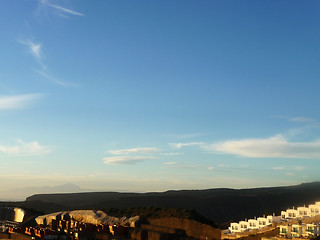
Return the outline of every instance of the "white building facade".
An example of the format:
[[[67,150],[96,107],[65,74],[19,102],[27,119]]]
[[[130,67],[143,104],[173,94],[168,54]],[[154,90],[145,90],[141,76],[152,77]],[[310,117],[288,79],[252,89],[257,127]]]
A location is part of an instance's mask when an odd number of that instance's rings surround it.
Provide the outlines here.
[[[233,233],[246,231],[263,228],[271,225],[274,223],[279,223],[283,221],[287,221],[293,219],[301,219],[308,217],[320,216],[320,201],[318,201],[313,204],[310,204],[307,208],[306,206],[295,208],[288,209],[284,211],[282,211],[280,216],[271,215],[260,217],[256,219],[252,219],[241,221],[238,223],[231,223],[229,229],[230,232]],[[303,234],[311,234],[306,229],[310,228],[315,234],[319,234],[318,225],[302,226],[298,226],[289,225],[291,226],[283,225],[280,228],[280,236],[283,230],[283,235],[290,231],[290,237],[299,236]]]

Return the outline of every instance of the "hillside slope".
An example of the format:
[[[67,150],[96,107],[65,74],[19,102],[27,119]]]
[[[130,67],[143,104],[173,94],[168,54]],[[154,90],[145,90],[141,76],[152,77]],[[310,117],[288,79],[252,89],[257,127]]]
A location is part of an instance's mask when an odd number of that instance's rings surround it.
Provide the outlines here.
[[[61,194],[39,194],[31,196],[26,199],[26,203],[30,204],[35,201],[40,201],[44,203],[53,203],[68,209],[100,209],[117,208],[119,209],[145,207],[147,206],[159,208],[170,208],[191,209],[195,210],[207,218],[221,224],[231,221],[235,221],[256,216],[260,216],[273,213],[280,214],[280,211],[295,206],[303,206],[320,200],[320,182],[307,183],[294,186],[246,189],[220,189],[170,191],[159,193],[127,193],[107,192],[85,193]]]

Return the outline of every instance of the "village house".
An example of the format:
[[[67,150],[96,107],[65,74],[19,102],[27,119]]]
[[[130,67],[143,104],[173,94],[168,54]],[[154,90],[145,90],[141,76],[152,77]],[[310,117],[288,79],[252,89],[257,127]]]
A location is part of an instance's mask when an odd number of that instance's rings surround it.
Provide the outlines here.
[[[268,225],[268,221],[266,217],[258,217],[257,219],[259,228],[260,228],[264,227]]]
[[[245,231],[249,229],[249,223],[246,221],[241,221],[239,222],[241,231]]]
[[[241,227],[239,223],[234,223],[236,222],[232,223],[231,223],[229,228],[230,232],[234,233],[241,232],[241,230],[242,232]]]
[[[271,225],[273,223],[277,223],[281,222],[281,216],[275,216],[275,214],[271,215],[269,215],[265,218],[267,218],[267,225]]]
[[[291,236],[295,238],[303,237],[302,236],[303,234],[304,226],[303,224],[292,224],[291,232]]]
[[[316,216],[320,214],[320,202],[316,202],[315,204],[310,204],[309,207],[309,213],[311,217]]]
[[[298,210],[293,208],[292,209],[288,209],[285,211],[281,211],[281,218],[284,219],[290,219],[297,218],[298,216]]]
[[[294,224],[290,224],[280,225],[280,236],[287,238],[306,238],[315,237],[319,236],[320,228],[320,227],[319,223],[313,223],[307,224],[301,223],[298,223]]]
[[[279,231],[280,236],[287,237],[291,237],[291,232],[292,226],[290,225],[280,225],[280,233]]]
[[[309,211],[309,207],[304,206],[302,207],[298,207],[297,210],[298,217],[299,217],[301,218],[310,216]]]
[[[320,215],[320,201],[308,206],[298,207],[297,209],[293,208],[282,211],[280,216],[275,216],[275,214],[256,218],[243,221],[241,221],[238,223],[231,223],[229,229],[228,227],[230,233],[238,233],[246,231],[254,230],[263,228],[271,225],[274,223],[280,224],[283,221],[287,222],[289,220],[300,219],[302,220],[307,217],[311,217],[315,216]],[[294,225],[280,225],[280,235],[289,237],[304,236],[310,236],[311,233],[319,235],[318,224],[305,225],[298,224]]]
[[[267,217],[263,216],[264,217],[259,217],[256,219],[252,219],[240,221],[239,223],[231,223],[229,228],[228,228],[231,233],[237,233],[261,228],[272,225],[274,223],[279,223],[281,220],[281,216],[269,215]]]
[[[320,232],[320,227],[319,223],[313,223],[309,224],[306,224],[306,230],[305,230],[307,235],[309,236],[307,237],[312,236],[319,236]]]
[[[249,229],[258,229],[259,227],[259,221],[256,219],[249,219],[248,221],[249,225]]]

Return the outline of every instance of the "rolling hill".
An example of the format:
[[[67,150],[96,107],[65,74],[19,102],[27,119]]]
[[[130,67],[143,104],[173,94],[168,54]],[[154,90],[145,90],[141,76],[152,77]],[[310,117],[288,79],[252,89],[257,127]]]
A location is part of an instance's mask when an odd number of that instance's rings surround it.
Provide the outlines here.
[[[44,212],[49,212],[62,210],[85,209],[100,209],[109,212],[115,209],[121,209],[125,214],[125,209],[139,209],[147,207],[152,208],[176,208],[181,209],[194,210],[202,215],[206,218],[217,223],[222,227],[232,221],[238,221],[242,219],[274,213],[279,215],[280,211],[295,206],[303,206],[320,200],[320,182],[314,182],[291,186],[244,189],[229,189],[225,188],[201,190],[185,190],[160,192],[138,193],[103,192],[60,194],[38,194],[28,197],[25,202],[20,202],[20,206],[25,205],[32,209]]]

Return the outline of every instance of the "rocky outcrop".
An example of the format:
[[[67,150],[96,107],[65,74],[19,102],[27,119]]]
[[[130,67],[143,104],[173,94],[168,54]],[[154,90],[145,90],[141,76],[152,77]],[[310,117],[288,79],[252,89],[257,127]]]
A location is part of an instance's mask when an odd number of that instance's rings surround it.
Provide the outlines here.
[[[125,217],[119,218],[107,215],[107,214],[102,211],[86,210],[77,210],[73,211],[65,211],[53,213],[45,215],[39,216],[36,219],[37,224],[40,225],[44,225],[48,224],[49,225],[52,221],[53,220],[72,220],[85,223],[95,224],[113,225],[128,226],[135,227],[136,224],[139,220],[139,216],[137,216],[129,218]]]
[[[0,207],[0,220],[4,221],[8,221],[23,222],[25,214],[25,212],[24,210],[20,208],[10,207]]]

